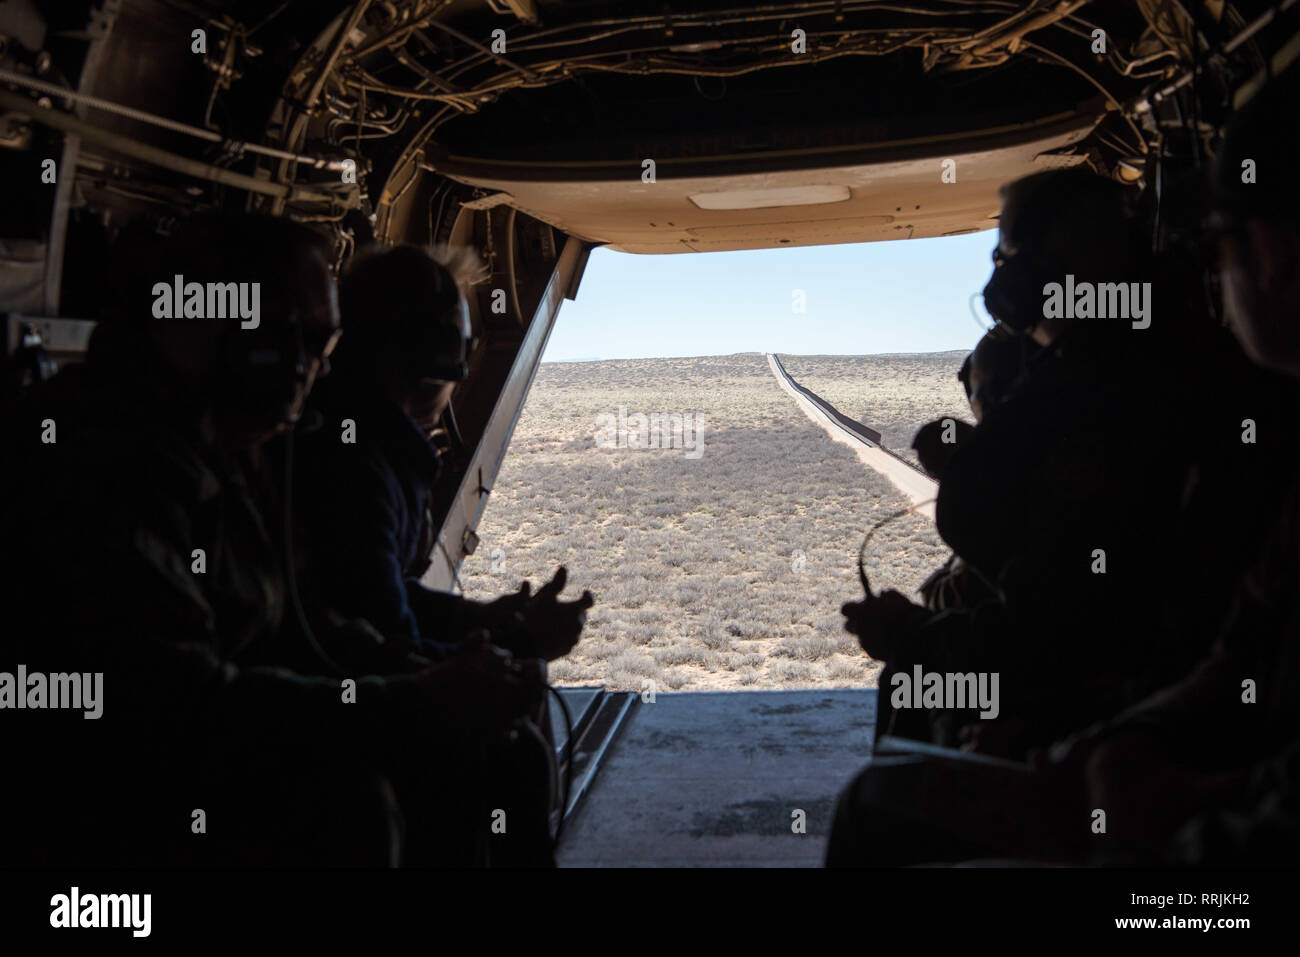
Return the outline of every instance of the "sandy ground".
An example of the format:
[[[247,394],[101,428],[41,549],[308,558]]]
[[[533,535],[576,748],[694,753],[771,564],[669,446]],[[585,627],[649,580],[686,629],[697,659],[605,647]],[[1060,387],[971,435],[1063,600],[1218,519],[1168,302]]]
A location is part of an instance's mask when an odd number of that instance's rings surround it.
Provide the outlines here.
[[[779,386],[764,355],[753,353],[719,357],[543,364],[479,528],[482,543],[460,571],[466,595],[485,600],[517,587],[524,577],[538,584],[564,563],[574,595],[588,587],[597,598],[580,645],[551,669],[554,682],[641,691],[650,680],[659,691],[872,687],[880,669],[844,630],[840,604],[861,597],[855,561],[865,530],[913,501],[858,456],[862,446],[838,443]],[[916,513],[886,524],[874,537],[865,563],[875,585],[910,593],[948,556],[929,519]],[[631,414],[686,413],[704,421],[701,455],[679,448],[602,447],[596,433],[621,408]],[[900,394],[886,396],[901,432],[928,410],[928,390],[941,388],[947,363],[912,363],[900,374],[887,363],[872,365]],[[810,363],[825,378],[843,378],[838,357]]]

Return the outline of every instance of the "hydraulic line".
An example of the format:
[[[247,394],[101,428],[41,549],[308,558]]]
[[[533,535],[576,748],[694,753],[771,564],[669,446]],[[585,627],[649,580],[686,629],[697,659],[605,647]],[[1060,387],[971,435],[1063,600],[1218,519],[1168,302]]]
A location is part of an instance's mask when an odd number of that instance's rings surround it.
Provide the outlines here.
[[[1222,45],[1219,51],[1222,55],[1229,55],[1243,45],[1278,16],[1295,5],[1296,0],[1280,0],[1240,31],[1231,39]],[[1201,69],[1203,64],[1211,60],[1213,56],[1206,56],[1197,64],[1172,81],[1130,105],[1135,112],[1143,112],[1151,109],[1152,105],[1158,103],[1171,96],[1180,89],[1190,83]]]
[[[338,204],[339,198],[329,193],[309,188],[270,182],[176,154],[106,130],[73,116],[39,104],[25,97],[0,89],[0,108],[26,115],[43,124],[126,155],[181,174],[295,202]]]
[[[0,68],[0,81],[26,87],[32,90],[180,133],[210,142],[223,144],[228,153],[248,152],[291,161],[314,168],[323,168],[340,171],[347,167],[345,160],[326,160],[320,157],[307,156],[271,147],[227,139],[212,131],[187,124],[90,95],[78,93],[44,81]]]

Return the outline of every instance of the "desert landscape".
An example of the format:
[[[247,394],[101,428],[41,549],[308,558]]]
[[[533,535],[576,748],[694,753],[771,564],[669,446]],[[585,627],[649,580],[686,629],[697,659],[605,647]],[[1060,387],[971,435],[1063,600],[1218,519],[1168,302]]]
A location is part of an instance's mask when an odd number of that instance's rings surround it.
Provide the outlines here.
[[[861,596],[855,559],[866,528],[908,504],[892,485],[808,419],[779,387],[761,353],[711,357],[542,364],[479,529],[481,544],[460,570],[463,590],[471,598],[490,599],[528,579],[539,585],[561,563],[568,567],[572,598],[588,587],[596,597],[582,643],[550,671],[556,684],[603,683],[614,689],[664,691],[874,686],[879,668],[842,629],[841,603]],[[887,444],[903,453],[916,427],[939,415],[966,413],[964,396],[955,376],[961,353],[927,356],[781,357],[793,377],[883,433]],[[873,586],[912,592],[948,554],[928,519],[912,514],[879,530],[867,560]]]

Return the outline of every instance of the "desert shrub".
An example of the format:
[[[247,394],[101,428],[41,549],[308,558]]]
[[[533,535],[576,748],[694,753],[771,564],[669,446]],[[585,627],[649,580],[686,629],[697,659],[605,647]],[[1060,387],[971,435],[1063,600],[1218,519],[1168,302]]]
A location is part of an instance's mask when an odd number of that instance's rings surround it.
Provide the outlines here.
[[[864,654],[861,649],[857,636],[847,633],[842,633],[835,638],[836,653],[852,657]]]
[[[829,677],[834,680],[844,681],[862,678],[870,670],[865,659],[859,661],[837,656],[831,660],[827,666]]]
[[[629,673],[640,676],[655,677],[660,673],[660,668],[654,657],[634,652],[623,652],[609,657],[609,666],[612,671]]]
[[[694,647],[687,645],[675,645],[668,648],[655,651],[652,656],[659,665],[692,665],[710,670],[715,670],[722,665],[723,659],[721,655],[706,648]]]
[[[807,636],[794,638],[781,638],[771,653],[775,656],[810,661],[820,660],[832,656],[838,649],[835,641],[817,636]]]
[[[580,646],[583,650],[584,657],[596,660],[607,660],[626,653],[630,644],[627,640],[621,638],[613,640],[604,640],[596,641],[584,640]]]
[[[804,682],[813,680],[818,673],[817,669],[813,665],[808,663],[778,659],[774,659],[768,662],[768,673],[783,682]]]
[[[530,578],[537,586],[563,562],[570,571],[569,598],[589,587],[598,598],[580,645],[550,671],[557,684],[603,682],[637,691],[646,677],[662,676],[675,689],[792,686],[833,682],[873,685],[877,669],[842,629],[839,605],[861,595],[855,572],[856,550],[866,527],[904,504],[894,487],[808,420],[776,384],[762,355],[584,363],[543,363],[479,529],[482,545],[463,565],[462,578],[467,596],[488,600]],[[809,358],[796,377],[823,376],[866,393],[880,406],[930,417],[935,396],[876,396],[877,389],[939,392],[948,385],[949,357]],[[699,459],[686,459],[682,450],[620,450],[595,447],[595,416],[623,407],[642,412],[692,412],[704,415],[704,453]],[[911,592],[948,554],[927,519],[913,515],[878,532],[869,559],[873,586]],[[866,416],[874,406],[841,410]]]
[[[689,686],[694,682],[695,677],[690,671],[683,669],[672,669],[665,676],[664,680],[669,689],[674,690],[679,690]]]
[[[702,631],[699,635],[699,639],[706,648],[716,651],[731,651],[734,645],[726,630],[717,627]]]

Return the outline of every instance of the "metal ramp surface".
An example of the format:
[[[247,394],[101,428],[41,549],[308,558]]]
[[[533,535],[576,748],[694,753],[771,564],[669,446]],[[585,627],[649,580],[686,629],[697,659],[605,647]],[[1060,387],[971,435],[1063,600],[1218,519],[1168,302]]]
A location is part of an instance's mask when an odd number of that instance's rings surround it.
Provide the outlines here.
[[[821,866],[837,795],[870,757],[876,713],[876,689],[839,690],[709,692],[658,694],[654,703],[644,703],[634,694],[616,741],[605,749],[598,779],[588,780],[586,798],[570,817],[557,856],[560,866]],[[805,812],[806,834],[792,831],[796,811]]]
[[[572,816],[579,803],[592,785],[602,760],[618,734],[636,699],[632,692],[608,692],[601,686],[556,689],[564,705],[549,695],[550,719],[561,779],[569,778],[569,791],[564,810],[565,821]],[[573,746],[568,748],[569,722],[572,726]],[[558,817],[557,812],[552,818],[553,827]]]

